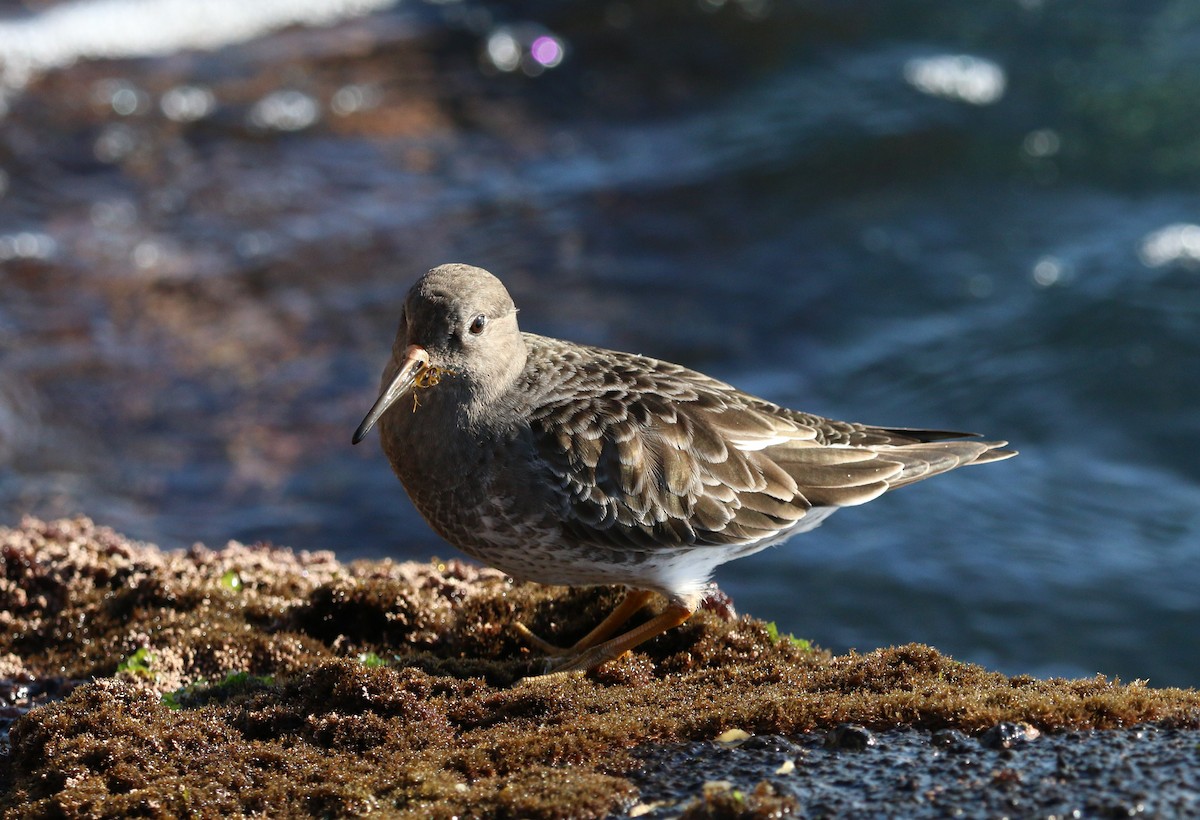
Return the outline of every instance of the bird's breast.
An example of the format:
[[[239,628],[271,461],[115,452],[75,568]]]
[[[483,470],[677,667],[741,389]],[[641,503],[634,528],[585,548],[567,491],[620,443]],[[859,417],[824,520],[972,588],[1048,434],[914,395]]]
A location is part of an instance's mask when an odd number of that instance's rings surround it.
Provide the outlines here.
[[[507,539],[547,539],[556,534],[558,527],[541,492],[542,483],[534,479],[528,430],[512,424],[484,429],[472,426],[468,420],[422,416],[427,408],[419,405],[414,413],[402,408],[401,413],[381,420],[381,440],[390,464],[416,507],[429,524],[455,546],[479,557],[481,547]]]

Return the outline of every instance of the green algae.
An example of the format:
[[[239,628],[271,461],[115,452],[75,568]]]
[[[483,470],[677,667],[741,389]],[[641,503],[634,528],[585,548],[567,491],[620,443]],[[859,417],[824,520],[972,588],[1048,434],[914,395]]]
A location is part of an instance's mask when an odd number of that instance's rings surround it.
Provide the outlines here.
[[[357,658],[358,662],[364,666],[370,668],[382,667],[388,665],[388,661],[374,652],[365,652],[359,654]]]
[[[148,678],[153,681],[155,674],[153,669],[154,657],[146,647],[142,647],[117,664],[116,671],[117,675],[124,674]]]
[[[212,702],[226,701],[238,695],[270,687],[276,683],[272,675],[254,675],[247,672],[230,672],[221,681],[211,682],[203,678],[170,692],[163,693],[161,697],[163,704],[173,710],[188,708],[197,708]]]
[[[230,569],[223,574],[218,582],[221,588],[234,593],[239,592],[242,588],[242,581],[240,575],[236,570]]]
[[[785,640],[791,643],[798,648],[808,651],[814,649],[812,642],[806,639],[799,638],[790,633],[780,633],[777,624],[773,621],[765,623],[765,625],[768,635],[772,641],[777,643],[781,640]]]

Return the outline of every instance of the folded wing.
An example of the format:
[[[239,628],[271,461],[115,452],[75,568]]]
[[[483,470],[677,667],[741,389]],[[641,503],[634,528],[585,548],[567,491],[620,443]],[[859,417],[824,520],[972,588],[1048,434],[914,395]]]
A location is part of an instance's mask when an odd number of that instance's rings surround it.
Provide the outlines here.
[[[804,528],[802,522],[811,509],[860,505],[888,491],[964,465],[1001,459],[1016,454],[1002,448],[1005,443],[962,440],[968,434],[870,426],[833,421],[788,410],[738,392],[730,386],[678,366],[621,353],[617,367],[602,374],[580,372],[586,361],[565,368],[555,396],[541,398],[532,425],[536,451],[557,490],[562,521],[573,536],[630,550],[650,552],[684,546],[755,544]]]

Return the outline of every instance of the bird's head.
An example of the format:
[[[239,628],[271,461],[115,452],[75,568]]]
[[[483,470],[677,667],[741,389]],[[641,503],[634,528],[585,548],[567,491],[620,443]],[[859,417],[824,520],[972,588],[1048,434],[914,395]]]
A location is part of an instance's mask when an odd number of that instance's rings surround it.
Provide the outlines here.
[[[399,398],[415,390],[438,389],[446,380],[455,380],[455,392],[475,402],[487,403],[506,391],[526,363],[527,350],[516,320],[517,309],[501,281],[483,269],[463,264],[446,264],[430,270],[408,291],[391,358],[384,372],[381,394],[353,437],[357,444],[377,421]]]

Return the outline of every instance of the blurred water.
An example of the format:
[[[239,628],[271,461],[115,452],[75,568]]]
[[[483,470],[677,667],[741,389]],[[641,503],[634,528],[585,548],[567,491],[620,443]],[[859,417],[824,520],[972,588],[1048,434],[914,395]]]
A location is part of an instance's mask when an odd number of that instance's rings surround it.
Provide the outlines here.
[[[1155,685],[1200,683],[1195,633],[1200,605],[1200,466],[1197,461],[1200,337],[1200,119],[1199,10],[1188,2],[1058,4],[1046,0],[856,4],[764,2],[491,4],[457,2],[265,4],[246,22],[235,4],[209,3],[227,37],[197,37],[169,0],[134,4],[83,0],[0,7],[0,520],[82,513],[162,546],[261,540],[355,556],[453,554],[415,515],[374,444],[351,449],[347,440],[373,398],[402,296],[419,272],[447,260],[489,267],[510,284],[526,329],[678,360],[784,404],[832,416],[884,424],[973,429],[1014,442],[1020,458],[942,478],[838,514],[816,532],[721,570],[717,578],[741,608],[837,651],[918,640],[1008,672],[1148,678]],[[84,37],[56,27],[62,18],[119,20]]]

